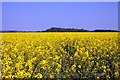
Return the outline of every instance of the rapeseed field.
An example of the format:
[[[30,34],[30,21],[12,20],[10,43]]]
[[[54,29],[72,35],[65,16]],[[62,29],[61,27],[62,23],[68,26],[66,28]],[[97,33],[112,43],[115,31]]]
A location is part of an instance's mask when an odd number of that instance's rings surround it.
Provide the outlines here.
[[[23,33],[17,32],[19,33],[1,33],[2,39],[1,38],[2,43],[1,46],[2,54],[0,54],[1,58],[1,67],[2,65],[1,75],[2,79],[7,78],[11,79],[14,78],[69,78],[76,79],[74,78],[85,79],[99,79],[97,80],[106,79],[106,80],[113,79],[120,79],[120,50],[119,45],[120,41],[118,37],[118,32],[100,32],[98,33],[92,32],[48,32],[33,33],[31,32]]]

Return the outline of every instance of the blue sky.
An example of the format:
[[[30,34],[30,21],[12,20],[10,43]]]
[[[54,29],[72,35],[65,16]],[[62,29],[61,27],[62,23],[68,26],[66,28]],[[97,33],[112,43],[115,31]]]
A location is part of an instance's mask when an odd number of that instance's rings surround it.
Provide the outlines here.
[[[2,30],[18,30],[23,31],[39,31],[47,29],[54,26],[60,27],[71,28],[81,28],[89,30],[100,29],[112,29],[117,30],[118,28],[118,3],[116,2],[3,2],[2,5],[2,21],[3,25],[2,26]]]
[[[0,0],[3,2],[116,2],[120,1],[120,0]]]

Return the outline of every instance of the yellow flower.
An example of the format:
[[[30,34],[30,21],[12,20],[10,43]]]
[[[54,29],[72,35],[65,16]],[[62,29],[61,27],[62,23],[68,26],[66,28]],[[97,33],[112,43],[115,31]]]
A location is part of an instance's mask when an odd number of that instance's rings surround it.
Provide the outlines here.
[[[81,68],[81,65],[78,65],[78,68]]]
[[[97,75],[97,79],[100,79],[99,75],[98,77]]]
[[[116,71],[114,74],[117,79],[119,76],[119,71]]]
[[[102,66],[103,69],[106,69],[106,66]]]
[[[39,72],[36,76],[35,74],[35,78],[42,78],[44,76],[40,73]]]
[[[89,57],[88,51],[86,51],[83,55],[83,57],[87,58],[88,57]]]
[[[48,64],[47,63],[47,61],[45,60],[43,60],[39,63],[42,65]]]
[[[72,69],[74,73],[76,70],[76,65],[74,65],[76,64],[72,65]]]
[[[74,57],[78,58],[79,57],[78,52],[75,52]]]
[[[54,78],[55,77],[51,74],[50,73],[50,78]]]

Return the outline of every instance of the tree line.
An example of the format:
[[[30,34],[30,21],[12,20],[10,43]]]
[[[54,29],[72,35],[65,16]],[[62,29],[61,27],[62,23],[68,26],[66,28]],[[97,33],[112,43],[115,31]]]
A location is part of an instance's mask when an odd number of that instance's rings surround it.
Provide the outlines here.
[[[14,31],[16,30],[12,31],[7,30],[9,31],[0,31],[1,32],[120,32],[117,30],[99,30],[101,29],[91,31],[89,30],[82,29],[70,28],[61,28],[54,27],[47,29],[43,31]]]
[[[116,30],[98,30],[100,29],[96,30],[93,30],[93,31],[82,29],[70,28],[61,28],[53,27],[44,31],[41,32],[120,32]]]

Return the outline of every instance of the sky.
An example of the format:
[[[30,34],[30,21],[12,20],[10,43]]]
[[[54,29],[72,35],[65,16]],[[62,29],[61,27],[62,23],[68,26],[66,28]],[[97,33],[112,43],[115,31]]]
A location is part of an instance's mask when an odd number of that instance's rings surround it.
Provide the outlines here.
[[[0,0],[3,2],[119,2],[120,0]]]
[[[102,29],[111,29],[118,30],[118,3],[116,2],[3,2],[2,5],[2,29],[3,31],[8,30],[27,31],[38,31],[45,30],[52,27],[72,28],[81,28],[89,30]]]

